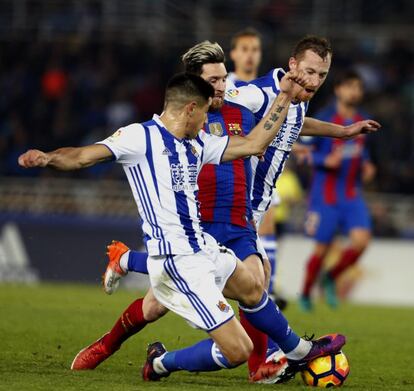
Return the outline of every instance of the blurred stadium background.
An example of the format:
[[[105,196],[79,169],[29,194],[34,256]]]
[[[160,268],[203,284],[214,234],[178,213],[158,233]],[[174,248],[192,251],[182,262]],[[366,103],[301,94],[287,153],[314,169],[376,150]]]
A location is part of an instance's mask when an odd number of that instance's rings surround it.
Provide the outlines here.
[[[384,125],[381,132],[371,139],[371,152],[378,169],[376,180],[365,190],[373,217],[375,239],[352,278],[353,290],[343,288],[354,300],[414,305],[414,295],[410,279],[414,272],[414,4],[411,0],[375,1],[353,0],[259,0],[253,1],[223,0],[133,0],[116,1],[112,0],[0,0],[0,281],[34,281],[45,280],[98,282],[105,264],[104,247],[111,239],[119,239],[138,249],[142,245],[135,207],[122,171],[114,164],[106,164],[77,173],[58,173],[51,170],[21,170],[17,164],[17,156],[29,148],[49,150],[62,146],[85,145],[104,138],[122,125],[147,119],[162,108],[163,90],[166,80],[180,68],[179,55],[196,42],[206,39],[218,41],[228,52],[231,35],[248,26],[256,28],[263,36],[263,58],[260,74],[276,66],[286,66],[290,49],[296,40],[309,33],[328,36],[334,47],[333,67],[327,81],[310,105],[310,116],[330,100],[335,72],[351,66],[362,75],[367,90],[363,108]],[[297,295],[302,276],[301,270],[310,251],[310,242],[302,236],[309,172],[291,165],[306,196],[297,198],[286,222],[286,235],[282,240],[280,276],[282,289],[291,297]]]

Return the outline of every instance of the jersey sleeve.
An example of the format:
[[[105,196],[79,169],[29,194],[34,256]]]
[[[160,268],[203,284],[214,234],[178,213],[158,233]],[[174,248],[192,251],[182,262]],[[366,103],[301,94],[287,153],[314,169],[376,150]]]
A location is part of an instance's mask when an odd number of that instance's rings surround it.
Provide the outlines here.
[[[116,161],[122,164],[133,164],[138,162],[141,156],[145,155],[146,147],[146,141],[143,127],[139,124],[132,124],[125,127],[120,128],[113,134],[107,138],[96,143],[104,145],[111,151]]]
[[[232,81],[227,80],[226,86],[226,90],[225,99],[230,102],[238,104],[245,107],[254,113],[260,110],[264,103],[265,99],[265,95],[263,91],[258,87],[256,85],[250,84],[238,87],[237,88]]]
[[[202,164],[220,164],[223,155],[227,147],[229,140],[228,136],[221,137],[209,134],[202,130],[199,134],[199,138],[203,146],[202,160]]]

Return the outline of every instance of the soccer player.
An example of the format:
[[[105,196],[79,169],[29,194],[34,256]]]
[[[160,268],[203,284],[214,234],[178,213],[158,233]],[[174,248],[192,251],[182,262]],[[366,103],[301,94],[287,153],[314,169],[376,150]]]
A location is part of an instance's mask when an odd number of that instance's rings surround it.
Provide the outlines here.
[[[110,337],[113,336],[113,338],[105,338],[100,342],[91,345],[85,352],[85,361],[82,365],[92,369],[110,355],[120,346],[119,340],[122,344],[124,336],[122,329],[115,325],[109,334]],[[206,57],[210,59],[202,65],[201,69],[197,69],[197,73],[201,71],[201,76],[210,82],[214,86],[216,93],[215,101],[219,105],[223,103],[224,87],[222,84],[225,79],[225,71],[224,64],[222,64],[224,56],[221,55],[217,58],[212,60],[211,57]],[[131,335],[138,331],[150,321],[156,320],[161,313],[161,310],[158,314],[155,308],[158,308],[154,302],[153,305],[148,305],[149,301],[146,296],[143,302],[139,301],[136,302],[137,308],[133,306],[128,309],[124,313],[119,320],[118,324],[125,323],[123,319],[127,314],[130,320],[132,313],[139,314],[134,319],[128,330],[128,334]],[[368,121],[360,123],[348,128],[341,127],[336,125],[332,125],[316,121],[318,127],[314,130],[311,125],[316,122],[311,120],[310,124],[308,127],[308,132],[316,132],[316,134],[320,134],[324,132],[328,135],[340,137],[353,134],[358,133],[364,129],[370,130],[372,125],[374,130],[376,126],[375,124]],[[239,248],[242,251],[250,251],[251,247],[246,245],[250,240],[245,230],[238,230],[238,242],[242,244],[238,246],[237,241],[232,241],[233,237],[226,241],[227,233],[224,229],[222,235],[220,235],[220,230],[214,230],[215,225],[211,224],[210,228],[211,228],[210,232],[216,239],[225,242],[226,246],[231,246],[237,253]],[[254,276],[257,284],[264,286],[264,279],[260,261],[255,254],[253,254],[247,258],[243,258]],[[112,258],[117,262],[109,265],[110,273],[106,273],[106,282],[112,284],[126,271],[125,266],[128,262],[129,256],[123,259],[127,261],[124,264],[124,270],[120,270],[117,268],[120,260],[115,251]],[[311,40],[310,43],[308,38],[298,44],[299,50],[298,56],[308,49],[310,44],[326,47],[326,43],[323,39],[320,43],[317,39],[316,44]],[[251,86],[248,89],[241,88],[239,93],[243,94],[247,91],[247,103],[249,103],[248,99],[250,95],[250,90],[254,87],[254,92],[259,94],[257,105],[261,105],[260,99],[263,100],[264,92],[255,86]],[[264,110],[268,111],[270,107],[268,104],[269,100],[274,101],[277,95],[272,91],[276,90],[272,88],[270,96],[265,98],[266,107],[260,113],[263,117]],[[95,355],[95,350],[101,352],[103,348],[100,346],[104,343],[106,358],[103,354],[99,354],[101,358],[99,362],[91,359],[89,356]],[[190,49],[194,56],[199,59],[205,58],[205,54],[204,51],[199,52],[200,46],[196,45],[198,50]],[[214,53],[216,49],[216,45],[202,43],[200,47],[206,47],[209,51]],[[308,66],[318,67],[318,61],[322,63],[322,59],[316,60],[316,66],[315,63],[315,58],[311,58],[306,64]],[[290,111],[293,110],[294,118],[296,118],[297,104],[291,106]],[[230,210],[234,209],[233,204],[227,204],[227,209]],[[330,58],[330,54],[326,52],[329,58],[326,66],[329,70]],[[319,81],[312,87],[317,88],[323,83]],[[112,339],[113,343],[109,344],[105,343],[107,339]],[[187,70],[194,72],[196,70],[192,67],[188,67]],[[266,184],[271,190],[274,185],[272,182],[270,185]],[[218,177],[210,175],[207,178],[213,179]],[[129,270],[135,270],[139,271],[139,269],[129,267]],[[280,72],[278,76],[282,77],[285,72]],[[207,187],[206,191],[210,191],[210,195],[213,192]],[[255,346],[260,346],[261,344],[255,342]],[[239,91],[237,89],[235,96],[238,96]],[[123,250],[124,254],[128,250],[124,248]],[[93,367],[89,365],[93,360]],[[262,192],[262,194],[269,194],[266,192]],[[272,83],[273,78],[268,82]],[[204,192],[200,190],[200,195]],[[216,72],[209,73],[214,70]],[[320,124],[322,124],[322,128],[321,130]],[[106,291],[108,287],[106,283]],[[213,189],[216,184],[213,184]],[[80,361],[81,356],[79,356],[79,361]],[[278,86],[280,82],[278,79]],[[230,93],[233,95],[234,91]],[[235,231],[233,226],[233,233]],[[289,153],[283,153],[286,155]],[[144,310],[144,316],[142,314]],[[219,74],[216,73],[218,70]]]
[[[262,56],[262,44],[259,32],[252,28],[247,28],[236,33],[231,40],[231,46],[230,57],[234,64],[234,72],[230,72],[227,78],[237,87],[245,85],[258,77],[258,71]],[[276,268],[276,252],[277,246],[274,225],[272,224],[273,216],[271,208],[264,217],[265,223],[257,227],[260,243],[260,249],[263,249],[262,254],[265,270],[267,271],[266,276],[269,281],[268,288],[268,293],[273,294],[273,284]],[[278,197],[275,189],[272,206],[276,206],[278,201]],[[286,303],[286,301],[275,301],[278,303]],[[255,368],[250,368],[252,372]]]
[[[302,308],[306,311],[312,311],[311,290],[319,275],[323,262],[339,229],[349,236],[349,247],[343,250],[338,263],[321,278],[326,290],[326,298],[329,305],[333,307],[337,307],[337,299],[335,289],[335,282],[340,275],[357,261],[368,245],[371,237],[371,224],[368,210],[362,196],[361,182],[370,181],[375,173],[375,168],[370,160],[366,145],[366,138],[363,134],[355,138],[347,141],[324,138],[315,138],[309,143],[313,148],[311,155],[311,163],[314,168],[314,174],[311,187],[309,207],[305,224],[305,231],[316,240],[313,252],[308,261],[300,303]],[[322,110],[316,117],[322,120],[332,122],[345,126],[354,122],[362,120],[368,117],[358,107],[363,97],[363,84],[361,78],[356,72],[350,70],[339,75],[334,84],[335,103]]]
[[[234,64],[234,72],[230,72],[228,75],[228,79],[232,81],[237,87],[258,77],[258,71],[262,56],[262,44],[260,34],[254,28],[247,28],[234,34],[231,40],[231,46],[230,57]]]
[[[277,316],[278,312],[264,290],[256,285],[245,265],[200,228],[197,194],[197,176],[203,164],[218,163],[252,155],[261,155],[276,134],[287,113],[290,102],[298,97],[300,91],[308,85],[308,80],[301,71],[289,71],[281,81],[281,91],[268,114],[246,137],[215,137],[199,130],[203,124],[214,93],[212,86],[197,75],[179,74],[169,82],[166,92],[164,112],[150,121],[121,128],[110,137],[98,144],[77,148],[63,148],[47,153],[31,149],[19,157],[19,164],[25,168],[50,166],[60,170],[75,170],[115,158],[124,168],[142,220],[148,254],[148,268],[153,294],[160,303],[208,333],[210,338],[188,348],[168,353],[161,343],[149,345],[147,360],[143,370],[144,380],[157,380],[179,370],[208,371],[234,367],[246,361],[252,349],[251,341],[235,317],[221,291],[224,287],[226,296],[240,300],[248,311],[247,316],[253,325],[277,340],[282,328],[285,334],[284,343],[289,358],[298,368],[315,357],[339,350],[345,342],[343,335],[333,334],[312,342],[301,339]],[[270,363],[277,367],[277,374],[282,363]]]

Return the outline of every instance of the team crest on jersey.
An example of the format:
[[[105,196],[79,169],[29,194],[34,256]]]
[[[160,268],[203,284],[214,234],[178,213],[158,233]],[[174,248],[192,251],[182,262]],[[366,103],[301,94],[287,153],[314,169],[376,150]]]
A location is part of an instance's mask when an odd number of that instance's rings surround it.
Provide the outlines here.
[[[227,97],[232,98],[234,98],[238,96],[239,94],[239,90],[237,89],[230,89],[226,91],[226,93]]]
[[[209,130],[210,134],[218,136],[222,136],[223,134],[223,128],[220,122],[209,123]]]
[[[121,129],[119,129],[109,137],[108,140],[112,142],[113,141],[120,136],[122,132]]]
[[[196,157],[200,156],[199,155],[195,147],[193,146],[191,146],[191,150],[192,154]]]
[[[219,301],[217,305],[218,309],[223,312],[228,313],[230,309],[229,305],[228,305],[222,301]]]
[[[242,132],[241,125],[238,123],[230,123],[228,124],[229,132],[233,135],[238,135]]]

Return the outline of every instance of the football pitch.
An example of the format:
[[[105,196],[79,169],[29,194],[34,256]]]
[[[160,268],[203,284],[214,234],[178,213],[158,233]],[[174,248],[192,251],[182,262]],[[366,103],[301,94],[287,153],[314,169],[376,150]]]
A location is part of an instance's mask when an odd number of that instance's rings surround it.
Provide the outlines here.
[[[161,340],[168,349],[183,347],[206,337],[204,333],[193,329],[172,313],[151,325],[125,343],[117,353],[93,371],[71,372],[69,368],[73,358],[81,348],[96,340],[110,328],[122,311],[138,295],[130,291],[121,291],[112,296],[106,296],[99,287],[83,285],[61,285],[43,284],[35,286],[0,284],[0,390],[161,390],[248,390],[263,390],[276,387],[285,391],[311,389],[302,383],[300,376],[283,385],[252,385],[247,382],[247,369],[245,365],[233,370],[199,374],[175,373],[158,383],[144,383],[140,376],[140,368],[144,361],[147,342]],[[302,314],[295,303],[291,303],[286,313],[292,327],[299,333],[322,335],[329,332],[342,332],[348,337],[344,350],[350,362],[351,372],[343,387],[350,390],[414,390],[414,368],[413,364],[414,344],[414,308],[403,308],[345,305],[334,312],[321,303],[313,314]]]

